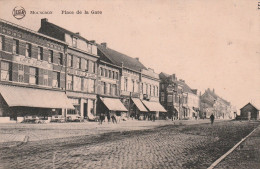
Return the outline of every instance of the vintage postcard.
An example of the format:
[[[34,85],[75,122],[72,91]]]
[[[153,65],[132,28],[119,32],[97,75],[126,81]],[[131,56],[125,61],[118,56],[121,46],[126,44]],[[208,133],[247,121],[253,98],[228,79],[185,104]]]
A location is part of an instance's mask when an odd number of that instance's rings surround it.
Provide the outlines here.
[[[0,168],[6,169],[51,168],[127,169],[178,168],[234,168],[238,169],[251,168],[260,168],[260,37],[260,0],[131,0],[87,0],[44,0],[0,0]]]

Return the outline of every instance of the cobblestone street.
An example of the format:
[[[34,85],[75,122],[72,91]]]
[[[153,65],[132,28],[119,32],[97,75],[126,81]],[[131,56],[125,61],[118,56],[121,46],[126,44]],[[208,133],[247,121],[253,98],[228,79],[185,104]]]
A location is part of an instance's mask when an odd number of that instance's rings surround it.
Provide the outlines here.
[[[1,143],[0,158],[0,163],[2,168],[134,168],[206,168],[218,158],[226,152],[255,128],[259,125],[259,122],[222,121],[214,124],[174,125],[159,126],[155,128],[142,130],[126,131],[110,132],[97,135],[86,135],[63,138],[35,141],[9,148],[5,147]]]

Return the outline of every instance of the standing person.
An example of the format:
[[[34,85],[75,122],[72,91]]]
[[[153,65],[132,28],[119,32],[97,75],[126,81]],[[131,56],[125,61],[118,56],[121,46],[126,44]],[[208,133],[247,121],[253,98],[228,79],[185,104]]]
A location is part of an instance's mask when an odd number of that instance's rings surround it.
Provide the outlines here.
[[[110,121],[110,113],[108,111],[107,116],[108,124]]]
[[[210,116],[211,124],[215,123],[214,122],[214,118],[215,118],[213,114]]]
[[[101,126],[103,121],[104,121],[105,117],[103,113],[100,113],[100,122]]]

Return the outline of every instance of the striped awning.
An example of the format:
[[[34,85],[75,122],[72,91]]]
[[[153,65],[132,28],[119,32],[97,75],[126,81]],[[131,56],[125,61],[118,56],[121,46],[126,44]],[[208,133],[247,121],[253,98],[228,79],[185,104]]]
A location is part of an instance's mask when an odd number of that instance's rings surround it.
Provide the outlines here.
[[[10,108],[11,107],[17,107],[15,106],[27,107],[48,108],[61,108],[74,109],[74,107],[67,97],[65,93],[64,92],[56,91],[46,90],[31,88],[13,86],[5,85],[0,85],[0,93]]]
[[[136,106],[139,110],[139,111],[143,112],[147,112],[148,111],[143,104],[140,99],[136,98],[132,98],[132,100]]]
[[[167,112],[159,102],[153,102],[142,100],[142,101],[146,107],[149,111],[156,111],[163,112]]]
[[[101,99],[102,101],[107,108],[112,111],[128,111],[119,99],[111,98],[104,98],[100,97],[100,101]]]

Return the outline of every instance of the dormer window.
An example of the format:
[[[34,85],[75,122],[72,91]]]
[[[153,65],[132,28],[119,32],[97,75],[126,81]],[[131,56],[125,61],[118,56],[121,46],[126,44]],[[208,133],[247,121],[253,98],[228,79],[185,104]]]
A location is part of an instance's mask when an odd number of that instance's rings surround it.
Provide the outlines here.
[[[76,37],[72,37],[72,45],[73,47],[77,47],[77,38]]]

